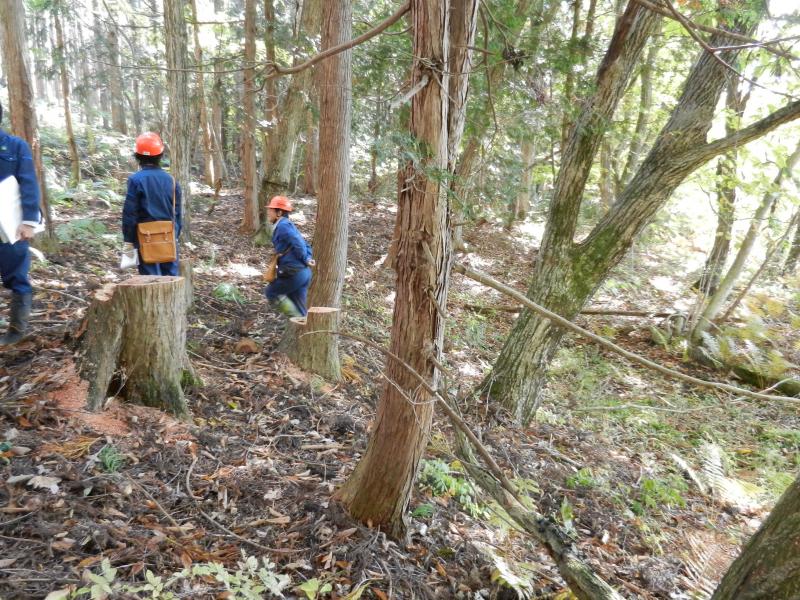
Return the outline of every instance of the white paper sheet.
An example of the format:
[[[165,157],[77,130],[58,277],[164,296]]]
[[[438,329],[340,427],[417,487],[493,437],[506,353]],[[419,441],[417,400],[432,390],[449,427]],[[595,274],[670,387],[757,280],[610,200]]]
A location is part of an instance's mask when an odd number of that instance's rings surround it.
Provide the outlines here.
[[[17,241],[17,230],[22,221],[22,209],[18,182],[14,176],[10,176],[0,181],[0,239],[5,243],[12,243]]]

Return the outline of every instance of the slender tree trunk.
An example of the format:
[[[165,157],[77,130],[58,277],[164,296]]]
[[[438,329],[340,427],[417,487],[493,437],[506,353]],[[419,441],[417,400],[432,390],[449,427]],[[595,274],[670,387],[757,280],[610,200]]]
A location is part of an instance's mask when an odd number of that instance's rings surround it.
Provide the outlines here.
[[[759,529],[745,545],[739,556],[728,569],[714,593],[711,600],[790,600],[800,597],[800,553],[797,548],[800,544],[800,478],[798,478],[784,493]]]
[[[167,65],[170,69],[167,78],[167,86],[170,100],[168,118],[171,172],[182,188],[183,212],[183,235],[187,240],[191,240],[191,199],[190,176],[192,130],[191,126],[190,105],[188,94],[188,40],[185,16],[186,0],[164,0],[164,18]]]
[[[244,215],[242,225],[242,231],[248,233],[255,233],[260,228],[260,214],[257,193],[256,150],[255,146],[256,124],[255,104],[256,12],[256,5],[255,0],[245,0],[245,41],[244,58],[245,64],[243,86],[243,106],[244,116],[243,123],[240,133],[242,141],[242,174],[244,193]]]
[[[625,165],[622,173],[615,191],[619,194],[629,182],[645,155],[645,146],[650,125],[653,100],[653,72],[660,46],[660,41],[657,36],[661,28],[660,24],[650,42],[647,57],[640,70],[640,96],[639,109],[635,127],[633,132]]]
[[[507,229],[511,229],[514,222],[524,219],[530,208],[530,203],[533,191],[533,174],[535,154],[535,143],[527,137],[521,141],[521,158],[522,168],[521,172],[519,190],[515,196],[513,204],[510,208],[507,224]]]
[[[710,295],[715,293],[729,254],[734,220],[737,184],[738,148],[734,149],[719,159],[716,172],[717,198],[717,227],[712,249],[707,259],[701,276],[695,287],[705,295]],[[726,102],[726,134],[730,135],[740,127],[743,113],[749,96],[742,93],[741,84],[738,78],[733,78],[727,83]]]
[[[783,266],[782,271],[783,275],[793,274],[797,267],[798,258],[800,257],[800,224],[797,224],[788,254]],[[800,215],[800,208],[796,211],[796,215]],[[796,216],[794,221],[800,221]]]
[[[123,82],[120,64],[118,35],[115,22],[108,23],[106,42],[109,60],[108,72],[111,112],[111,127],[116,131],[123,134],[128,133],[125,111],[125,101],[123,93]]]
[[[70,187],[76,187],[81,180],[80,161],[74,134],[70,104],[70,88],[68,76],[64,43],[64,38],[60,14],[62,8],[60,3],[56,3],[52,11],[56,33],[56,55],[58,63],[61,83],[67,140],[70,155],[71,167]]]
[[[714,319],[718,316],[742,272],[755,244],[763,222],[778,200],[784,179],[791,176],[792,171],[800,159],[800,145],[799,143],[784,167],[780,169],[772,184],[771,188],[764,196],[753,218],[732,264],[716,291],[711,297],[692,331],[691,338],[694,344],[702,344],[702,334],[708,331]]]
[[[600,154],[600,178],[599,182],[600,200],[600,204],[605,212],[610,208],[614,201],[613,172],[613,161],[611,145],[607,138],[601,145]]]
[[[567,47],[567,60],[569,64],[564,83],[564,96],[563,113],[561,131],[561,149],[566,148],[570,135],[570,129],[574,122],[572,113],[575,102],[574,94],[575,82],[575,68],[578,62],[578,35],[580,27],[580,15],[582,0],[572,0],[572,25],[570,37]]]
[[[261,127],[262,144],[265,154],[261,161],[260,177],[263,177],[263,171],[267,164],[266,152],[270,147],[270,137],[276,133],[278,114],[278,90],[276,78],[268,78],[264,83],[265,120],[268,127]],[[276,20],[274,6],[274,0],[263,0],[265,26],[264,33],[264,41],[267,61],[272,63],[276,62],[275,43]]]
[[[470,39],[475,26],[476,0],[411,0],[414,63],[412,85],[426,76],[428,63],[444,67],[412,98],[410,127],[412,135],[427,152],[417,166],[408,161],[399,179],[403,184],[399,190],[398,205],[397,251],[394,257],[397,285],[390,351],[436,387],[440,376],[436,366],[441,356],[444,332],[444,319],[452,254],[450,245],[448,195],[440,177],[431,177],[425,173],[445,171],[454,159],[448,156],[448,148],[457,148],[463,124],[448,118],[452,111],[463,116],[463,107],[451,105],[463,101],[467,92],[450,87],[449,73],[469,72],[469,68],[455,71],[449,66],[454,59],[469,66],[471,53],[470,47],[450,48],[449,39]],[[404,518],[417,468],[428,438],[433,412],[432,400],[406,368],[394,359],[389,359],[386,369],[387,378],[367,452],[343,487],[337,491],[336,497],[355,518],[380,527],[395,537],[401,537],[405,530]],[[468,86],[468,77],[458,77],[461,86]],[[453,51],[468,54],[467,58],[454,56]]]
[[[225,154],[224,117],[226,110],[226,105],[223,92],[223,76],[222,72],[224,64],[222,60],[218,58],[214,60],[214,83],[212,88],[211,129],[212,137],[214,141],[214,153],[215,171],[221,179],[225,179],[228,175]]]
[[[320,124],[319,135],[320,153],[326,157],[320,164],[320,182],[317,218],[314,240],[315,257],[320,267],[315,270],[309,293],[309,306],[339,308],[347,265],[347,255],[350,173],[350,144],[352,89],[351,51],[347,50],[329,58],[323,62],[320,77]],[[336,382],[342,378],[338,350],[338,339],[332,335],[307,335],[298,339],[296,356],[297,364]],[[327,49],[352,39],[352,15],[351,0],[326,0],[323,10],[322,48]],[[326,326],[336,326],[338,311]]]
[[[46,224],[47,236],[54,238],[54,229],[45,180],[38,129],[38,122],[35,110],[32,83],[27,59],[29,52],[25,36],[25,14],[22,0],[0,0],[0,28],[2,28],[2,45],[3,71],[7,81],[12,133],[26,140],[30,145],[40,189],[40,209]]]
[[[196,0],[190,0],[190,7],[192,12],[194,45],[194,58],[197,70],[196,77],[197,110],[199,115],[199,122],[202,140],[205,181],[207,186],[214,187],[219,176],[216,170],[213,155],[213,137],[211,132],[206,101],[203,62],[203,52],[200,39]]]

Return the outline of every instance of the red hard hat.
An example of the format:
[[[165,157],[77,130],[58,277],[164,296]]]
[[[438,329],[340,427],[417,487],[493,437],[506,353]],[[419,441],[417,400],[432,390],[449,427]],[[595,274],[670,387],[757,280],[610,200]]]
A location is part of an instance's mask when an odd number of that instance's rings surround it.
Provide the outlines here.
[[[287,197],[283,196],[275,196],[269,201],[268,208],[274,209],[278,209],[290,212],[294,210],[290,201]]]
[[[135,153],[146,156],[157,156],[162,154],[164,150],[164,145],[159,135],[152,132],[147,132],[137,136],[135,143]]]

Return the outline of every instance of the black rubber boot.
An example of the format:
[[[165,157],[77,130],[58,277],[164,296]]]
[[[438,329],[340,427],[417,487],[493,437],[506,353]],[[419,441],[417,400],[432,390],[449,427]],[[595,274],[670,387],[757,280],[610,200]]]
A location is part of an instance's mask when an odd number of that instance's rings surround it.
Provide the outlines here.
[[[23,339],[28,329],[29,321],[32,305],[32,293],[21,294],[13,293],[10,305],[10,315],[8,332],[0,338],[0,347],[12,345],[17,343]]]

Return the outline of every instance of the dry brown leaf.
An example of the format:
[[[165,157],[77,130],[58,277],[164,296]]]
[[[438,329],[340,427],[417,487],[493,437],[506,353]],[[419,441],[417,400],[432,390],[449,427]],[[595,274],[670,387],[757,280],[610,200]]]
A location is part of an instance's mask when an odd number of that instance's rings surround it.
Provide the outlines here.
[[[66,551],[72,548],[76,542],[75,543],[75,539],[67,538],[66,537],[62,539],[51,543],[51,547],[56,550],[61,551]]]
[[[234,352],[238,354],[256,354],[260,352],[260,349],[257,343],[253,340],[249,338],[245,338],[240,340],[239,340],[235,346]]]

